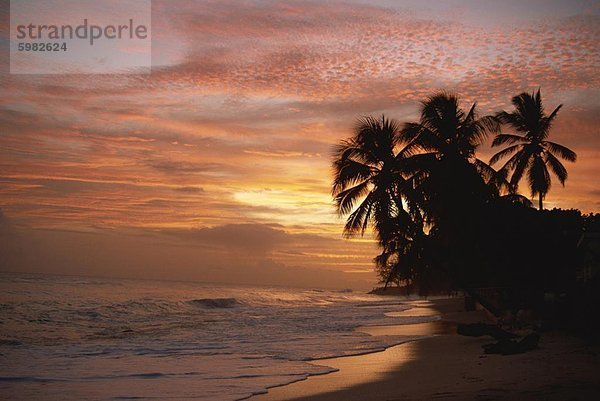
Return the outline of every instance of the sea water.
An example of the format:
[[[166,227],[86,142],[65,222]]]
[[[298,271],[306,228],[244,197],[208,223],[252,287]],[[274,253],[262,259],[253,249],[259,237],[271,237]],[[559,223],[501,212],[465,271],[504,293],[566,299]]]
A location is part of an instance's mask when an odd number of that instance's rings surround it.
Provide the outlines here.
[[[334,369],[310,362],[323,358],[374,352],[415,338],[395,336],[373,336],[352,330],[359,326],[403,324],[435,320],[435,316],[406,318],[385,316],[386,312],[408,309],[411,305],[400,298],[381,297],[357,292],[190,283],[36,275],[0,274],[0,399],[15,400],[103,400],[162,399],[239,400],[265,392],[267,388],[302,380],[309,376],[330,373]]]

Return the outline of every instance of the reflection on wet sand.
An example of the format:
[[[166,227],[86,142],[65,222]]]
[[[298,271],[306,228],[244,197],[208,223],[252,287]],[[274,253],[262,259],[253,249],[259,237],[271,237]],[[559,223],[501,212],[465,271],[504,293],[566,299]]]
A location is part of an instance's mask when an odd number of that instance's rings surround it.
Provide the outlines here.
[[[453,334],[456,330],[456,325],[455,323],[442,320],[421,323],[397,325],[373,326],[366,326],[360,327],[355,330],[375,336],[393,335],[408,336],[426,336],[448,334]]]
[[[430,307],[426,306],[415,306],[408,310],[388,312],[384,315],[391,317],[407,317],[428,316],[433,316],[440,315],[440,312]]]
[[[400,365],[410,361],[417,357],[415,342],[408,342],[389,348],[384,351],[365,355],[325,359],[314,362],[317,364],[332,367],[339,370],[336,372],[319,376],[312,376],[306,381],[297,382],[286,386],[268,389],[268,394],[252,397],[252,401],[283,400],[290,400],[300,397],[311,397],[318,394],[346,389],[361,384],[380,380]]]
[[[345,389],[361,384],[380,380],[388,373],[402,365],[417,358],[417,345],[413,342],[408,342],[389,348],[384,351],[364,355],[317,360],[313,363],[338,369],[338,371],[330,374],[319,376],[312,376],[306,381],[297,382],[290,385],[269,389],[268,394],[260,395],[252,398],[252,400],[262,401],[273,400],[291,400],[298,397],[310,397],[318,394]],[[455,324],[444,320],[411,324],[380,326],[372,326],[358,327],[357,331],[375,336],[388,335],[412,337],[416,339],[426,336],[449,334],[455,332]],[[404,311],[386,313],[387,316],[398,317],[409,317],[441,315],[440,311],[432,308],[433,304],[428,301],[419,301],[411,303],[414,307]]]

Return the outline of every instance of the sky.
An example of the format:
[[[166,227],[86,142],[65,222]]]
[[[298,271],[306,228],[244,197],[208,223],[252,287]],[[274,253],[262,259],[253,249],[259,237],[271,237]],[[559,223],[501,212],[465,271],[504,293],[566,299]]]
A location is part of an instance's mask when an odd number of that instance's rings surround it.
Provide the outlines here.
[[[346,240],[341,235],[344,220],[337,216],[330,194],[332,146],[350,135],[358,116],[383,114],[403,122],[417,120],[420,100],[441,88],[458,93],[464,108],[476,101],[481,115],[509,109],[511,96],[540,89],[548,112],[563,103],[550,137],[577,152],[579,160],[567,166],[569,174],[565,189],[555,180],[545,202],[546,207],[577,208],[586,213],[600,211],[599,159],[600,155],[600,1],[519,1],[457,0],[357,1],[189,1],[152,1],[152,73],[116,74],[10,75],[7,58],[3,56],[0,89],[0,270],[285,285],[368,288],[376,284],[372,261],[378,249],[369,237]],[[0,1],[2,39],[8,37],[9,2]],[[487,143],[478,154],[485,161],[494,153]],[[118,14],[118,2],[107,2],[108,10]],[[0,46],[6,54],[9,41],[1,39]]]

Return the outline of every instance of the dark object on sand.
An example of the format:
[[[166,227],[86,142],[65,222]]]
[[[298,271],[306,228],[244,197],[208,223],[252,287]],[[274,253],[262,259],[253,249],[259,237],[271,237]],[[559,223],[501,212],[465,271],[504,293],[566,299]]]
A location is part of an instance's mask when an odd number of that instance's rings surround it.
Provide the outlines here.
[[[510,355],[523,353],[537,348],[541,336],[536,332],[532,332],[519,341],[507,339],[501,340],[496,343],[483,345],[484,351],[487,354],[493,354]]]
[[[476,323],[474,324],[459,324],[457,327],[457,333],[461,335],[476,337],[487,335],[492,337],[497,340],[502,340],[506,339],[515,338],[519,336],[502,329],[497,326],[489,324],[481,323]]]

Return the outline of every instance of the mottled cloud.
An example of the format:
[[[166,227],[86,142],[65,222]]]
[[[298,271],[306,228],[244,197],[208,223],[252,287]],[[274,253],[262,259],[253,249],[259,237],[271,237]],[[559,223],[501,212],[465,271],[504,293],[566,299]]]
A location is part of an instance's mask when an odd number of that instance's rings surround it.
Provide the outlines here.
[[[460,93],[465,106],[476,101],[484,114],[509,108],[512,95],[541,88],[548,110],[563,102],[551,136],[579,153],[578,163],[568,166],[570,174],[565,190],[555,184],[547,199],[548,205],[598,211],[597,161],[600,154],[599,130],[600,62],[600,16],[596,1],[503,2],[456,0],[442,3],[435,1],[183,1],[153,1],[153,72],[149,75],[97,75],[17,76],[0,73],[0,208],[26,227],[56,229],[95,227],[107,229],[182,230],[208,236],[238,225],[262,226],[291,235],[314,235],[337,241],[327,250],[315,240],[277,243],[279,236],[265,237],[279,247],[267,252],[280,263],[294,255],[305,265],[369,270],[369,245],[363,249],[339,239],[342,223],[334,213],[329,193],[331,145],[350,134],[355,119],[360,115],[385,113],[402,121],[418,119],[419,101],[440,87]],[[487,146],[479,153],[484,160],[493,154]]]

